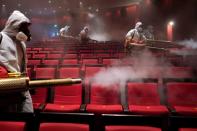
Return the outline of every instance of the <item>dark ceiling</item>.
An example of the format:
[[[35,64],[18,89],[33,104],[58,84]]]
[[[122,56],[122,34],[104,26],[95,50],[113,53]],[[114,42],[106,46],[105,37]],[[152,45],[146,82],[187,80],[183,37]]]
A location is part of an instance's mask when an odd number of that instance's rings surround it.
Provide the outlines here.
[[[97,12],[102,11],[109,8],[113,8],[114,7],[127,5],[142,1],[143,0],[0,0],[1,12],[1,13],[5,13],[3,15],[11,13],[13,10],[17,9],[22,11],[26,14],[33,16],[45,16],[54,14],[58,15],[65,14],[70,12],[74,12],[84,10],[92,11],[93,12]]]

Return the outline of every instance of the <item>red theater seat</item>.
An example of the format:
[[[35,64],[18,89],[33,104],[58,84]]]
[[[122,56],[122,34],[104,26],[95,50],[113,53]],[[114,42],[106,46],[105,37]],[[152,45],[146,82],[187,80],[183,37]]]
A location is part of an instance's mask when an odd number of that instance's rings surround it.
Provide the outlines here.
[[[167,67],[165,71],[164,69],[164,74],[162,75],[166,78],[192,78],[193,77],[192,74],[192,68],[190,67],[169,67],[168,69]]]
[[[111,54],[109,53],[98,53],[96,54],[97,58],[110,58],[111,56]]]
[[[25,131],[25,122],[21,122],[7,121],[0,121],[0,130],[3,131]]]
[[[47,54],[51,52],[49,51],[45,51],[41,50],[40,52],[39,50],[39,53],[43,53]]]
[[[120,62],[119,59],[112,59],[108,58],[108,60],[106,57],[105,60],[104,58],[102,62],[104,62],[101,64],[104,64],[108,66],[121,64],[118,62]]]
[[[44,59],[43,61],[42,59],[42,64],[47,65],[52,65],[56,66],[59,65],[59,60],[57,59]]]
[[[32,47],[32,50],[37,51],[39,51],[43,49],[42,47]]]
[[[51,79],[55,78],[56,74],[56,69],[55,67],[51,67],[39,66],[41,67],[36,67],[35,70],[35,78],[38,79]],[[32,98],[35,110],[36,109],[37,109],[41,103],[46,103],[47,97],[48,97],[47,94],[47,90],[49,89],[45,88],[37,88],[36,90],[35,88],[35,92],[36,93],[32,94]]]
[[[88,64],[98,64],[98,59],[94,58],[96,59],[83,59],[82,62],[83,65]]]
[[[88,103],[86,108],[87,112],[96,113],[100,113],[98,114],[105,113],[121,113],[123,111],[122,107],[120,103],[120,97],[119,86],[115,84],[113,85],[106,86],[100,85],[101,84],[92,83],[90,89],[91,87],[90,96],[90,103],[89,105]]]
[[[79,64],[77,59],[63,59],[61,63],[61,65],[74,65]]]
[[[104,66],[100,65],[86,65],[85,68],[85,77],[87,78],[92,77],[97,73],[100,71],[104,70],[106,68]]]
[[[174,108],[177,113],[183,115],[197,115],[197,83],[177,83],[173,82],[171,83],[167,83],[167,90],[168,100],[167,100],[169,104],[170,105]]]
[[[28,59],[27,63],[28,62],[27,64],[30,65],[40,65],[41,63],[41,59]]]
[[[65,53],[64,58],[68,58],[77,59],[78,58],[78,54],[66,54]]]
[[[197,131],[197,128],[180,128],[179,131]]]
[[[39,131],[89,131],[89,125],[85,124],[81,124],[67,123],[41,123],[40,126]]]
[[[59,73],[59,77],[62,78],[79,78],[80,76],[80,66],[61,66],[58,71]]]
[[[49,112],[79,112],[81,103],[82,103],[82,85],[80,84],[76,84],[78,85],[66,86],[60,86],[55,88],[54,101],[53,103],[49,104],[47,104],[44,110],[44,111]]]
[[[32,55],[34,56],[31,58],[46,58],[46,55],[48,54],[44,53],[37,53]]]
[[[160,98],[158,92],[158,85],[155,83],[131,83],[131,82],[127,84],[128,97],[129,111],[134,114],[139,114],[156,115],[164,115],[168,114],[168,109],[164,106],[160,104]]]
[[[54,59],[54,58],[58,59],[62,58],[62,54],[58,53],[57,54],[53,53],[51,53],[47,55],[47,59],[48,58],[52,59],[50,58]]]
[[[49,104],[47,104],[44,110],[44,111],[49,112],[77,112],[80,110],[80,106],[82,102],[82,84],[74,84],[76,85],[64,86],[56,86],[54,95],[54,99],[53,103]],[[79,67],[60,67],[59,72],[59,78],[68,78],[66,77],[73,78],[79,78],[80,74],[80,70]]]
[[[160,128],[145,126],[106,126],[105,129],[105,131],[161,131],[161,129]]]

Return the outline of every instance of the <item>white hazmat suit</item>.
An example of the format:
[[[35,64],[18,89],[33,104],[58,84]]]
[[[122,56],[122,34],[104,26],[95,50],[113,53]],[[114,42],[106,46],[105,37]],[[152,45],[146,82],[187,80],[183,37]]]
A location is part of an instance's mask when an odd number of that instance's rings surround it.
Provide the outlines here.
[[[5,27],[1,32],[2,38],[2,40],[0,44],[0,65],[5,67],[8,71],[9,72],[17,72],[26,73],[26,65],[27,61],[26,54],[26,48],[25,41],[29,39],[30,37],[29,31],[25,32],[23,26],[22,29],[20,25],[30,25],[30,20],[23,14],[19,11],[14,11],[10,16],[7,21]],[[8,96],[11,101],[10,101],[6,99],[6,95],[5,94],[5,99],[8,111],[9,111],[10,108],[11,111],[28,112],[33,112],[32,100],[29,91],[26,91],[22,92],[17,92],[14,94],[10,94],[10,97]],[[14,96],[21,96],[22,98],[21,100],[16,102],[17,103],[11,102],[16,100]],[[0,98],[2,102],[3,95],[2,97],[0,93]],[[1,107],[1,102],[0,105]]]

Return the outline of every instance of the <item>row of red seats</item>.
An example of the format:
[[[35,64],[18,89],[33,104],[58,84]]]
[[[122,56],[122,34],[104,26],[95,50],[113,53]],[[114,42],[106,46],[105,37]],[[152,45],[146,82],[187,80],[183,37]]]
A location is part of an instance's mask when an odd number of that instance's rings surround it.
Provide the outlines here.
[[[168,109],[173,113],[184,115],[197,115],[196,107],[197,107],[196,103],[197,83],[169,83],[167,86],[167,102],[169,109],[164,105],[161,104],[159,95],[157,90],[158,90],[157,84],[153,83],[128,83],[127,92],[126,96],[128,97],[126,102],[128,105],[128,109],[131,114],[154,115],[167,115],[170,113]],[[104,87],[97,85],[92,84],[91,87],[90,94],[89,103],[86,103],[85,111],[95,113],[124,113],[124,108],[121,103],[120,96],[120,92],[116,90],[117,86],[111,87]],[[79,84],[74,86],[67,87],[61,88],[55,88],[55,91],[53,103],[47,103],[43,111],[52,112],[80,112],[80,107],[82,103],[82,88]],[[190,96],[186,96],[178,98],[186,93]],[[33,101],[35,98],[39,96],[33,96]],[[113,88],[111,89],[105,89],[107,88]],[[185,91],[185,93],[182,92]]]
[[[124,131],[197,131],[196,118],[189,117],[181,118],[175,116],[176,121],[171,119],[166,121],[161,117],[143,116],[123,115],[119,114],[114,115],[106,114],[101,115],[100,119],[96,119],[96,115],[89,113],[42,113],[38,114],[20,113],[12,113],[8,114],[1,114],[0,121],[0,129],[3,131],[59,131],[63,131],[67,130],[72,131]],[[181,123],[184,122],[184,124]],[[167,126],[166,124],[167,121]]]
[[[67,59],[64,59],[62,64],[64,65],[55,65],[54,67],[53,63],[59,62],[55,60],[52,60],[50,64],[37,65],[37,63],[43,62],[44,63],[48,63],[48,60],[42,60],[44,61],[38,60],[32,61],[33,65],[34,66],[30,65],[28,67],[28,74],[32,79],[39,77],[39,75],[45,74],[46,79],[48,77],[59,78],[63,68],[65,76],[65,77],[69,77],[72,76],[84,78],[93,77],[98,73],[103,70],[108,71],[114,69],[118,70],[125,69],[128,71],[135,71],[137,75],[136,78],[140,77],[141,78],[156,78],[154,79],[163,78],[189,78],[191,79],[195,77],[195,70],[197,70],[190,67],[170,67],[172,66],[166,67],[151,67],[149,66],[137,69],[131,65],[132,66],[117,66],[113,67],[107,66],[103,64],[86,64],[89,62],[88,60],[84,60],[84,67],[79,64],[67,65],[67,63],[63,63],[67,62]],[[141,74],[143,75],[140,76],[139,72],[145,72],[146,75]],[[68,60],[70,62],[77,62],[74,60],[70,60],[72,61]],[[93,61],[91,60],[90,60],[91,63]],[[111,63],[107,63],[105,64],[109,64]],[[107,61],[102,61],[105,62]],[[46,72],[44,73],[41,72]]]
[[[113,108],[115,110],[111,112],[120,113],[124,111],[123,110],[120,100],[120,94],[119,89],[125,88],[115,84],[105,88],[100,85],[97,85],[93,83],[88,84],[91,81],[85,81],[83,82],[87,85],[75,85],[62,88],[61,87],[55,88],[54,93],[54,100],[48,102],[52,102],[55,104],[47,104],[45,111],[49,110],[62,111],[80,111],[80,107],[84,102],[82,102],[85,97],[89,97],[89,100],[86,99],[86,104],[90,103],[90,105],[87,105],[86,110],[92,112],[110,112]],[[136,113],[141,110],[142,113],[155,113],[168,114],[169,112],[165,106],[160,105],[160,99],[158,91],[158,87],[157,83],[128,83],[128,85],[126,86],[128,99],[128,104],[132,104],[129,106],[129,110]],[[180,109],[184,113],[186,109],[191,111],[185,113],[187,114],[191,112],[195,112],[196,105],[195,104],[196,96],[195,98],[196,88],[196,83],[175,83],[175,88],[169,84],[167,84],[167,89],[170,91],[167,93],[168,97],[168,103],[172,104],[176,110],[180,110],[179,109],[179,104],[174,104],[179,101],[183,101],[182,105],[191,102],[192,107],[188,107],[191,105],[183,105]],[[55,72],[56,72],[54,68],[35,68],[36,75],[35,79],[46,79],[55,78]],[[69,68],[65,67],[59,69],[59,78],[71,77],[72,78],[80,77],[79,71],[79,67],[73,68]],[[46,103],[47,93],[46,89],[41,89],[35,93],[37,94],[32,96],[35,103]],[[92,71],[91,67],[88,74],[88,69],[86,69],[87,73],[87,78],[92,75],[92,73],[95,73],[95,68],[93,72]],[[182,96],[186,91],[190,97],[185,96],[185,99],[181,97],[180,99],[178,96]],[[82,92],[85,90],[86,91],[86,95]],[[140,105],[144,105],[141,107]],[[175,103],[172,102],[175,101]],[[171,96],[176,96],[174,97]]]

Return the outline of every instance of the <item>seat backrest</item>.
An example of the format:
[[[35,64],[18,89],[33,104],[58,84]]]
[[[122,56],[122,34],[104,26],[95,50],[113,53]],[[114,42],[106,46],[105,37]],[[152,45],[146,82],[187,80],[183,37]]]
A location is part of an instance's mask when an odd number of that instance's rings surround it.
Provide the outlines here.
[[[73,84],[75,85],[65,86],[56,86],[55,90],[54,99],[54,103],[59,104],[81,104],[82,102],[82,84]],[[64,67],[60,67],[58,73],[59,74],[58,77],[61,78],[79,78],[80,76],[80,68],[78,67],[72,67],[68,66],[70,67],[62,66]]]
[[[69,123],[41,123],[40,126],[39,131],[89,131],[89,125],[85,124],[81,124]]]
[[[70,66],[66,67],[67,66],[64,66],[60,67],[58,71],[59,77],[60,78],[79,78],[80,76],[80,67],[76,66],[72,66],[74,67]]]
[[[97,73],[102,70],[106,68],[103,66],[98,66],[94,65],[96,66],[85,66],[85,76],[86,78],[91,77],[92,77]]]
[[[128,104],[137,105],[160,105],[160,98],[158,92],[158,85],[155,83],[136,83],[131,82],[127,83],[127,92],[128,100]]]
[[[170,68],[166,68],[166,70],[164,72],[163,76],[166,78],[192,78],[193,77],[192,74],[192,68],[190,67],[168,67]]]
[[[35,70],[35,78],[38,79],[51,79],[56,77],[56,68],[54,67],[49,67],[45,66],[47,67],[36,67]]]
[[[104,63],[101,63],[109,66],[112,65],[118,65],[119,63],[119,59],[107,58],[109,59],[105,58],[101,61]]]
[[[82,64],[98,64],[98,59],[94,58],[96,59],[84,59],[82,60]]]
[[[25,122],[21,122],[11,121],[0,121],[0,130],[3,131],[25,131]]]
[[[41,63],[41,59],[28,59],[27,63],[28,62],[27,64],[30,65],[40,65]]]
[[[184,83],[178,82],[180,83],[172,82],[171,83],[167,83],[167,100],[170,105],[174,105],[187,106],[197,106],[197,83],[186,83],[182,82]]]
[[[42,59],[42,64],[47,65],[57,65],[55,66],[59,65],[59,60],[57,59],[44,59],[43,61]]]
[[[46,55],[48,54],[44,53],[35,53],[37,54],[33,54],[33,58],[46,58]]]
[[[62,54],[60,53],[49,53],[47,56],[47,58],[54,58],[58,59],[62,57]]]
[[[78,54],[66,54],[65,53],[64,58],[70,58],[77,59],[78,58]]]
[[[35,70],[35,78],[38,79],[52,79],[56,77],[56,68],[54,67],[46,67],[42,66],[44,67],[40,66],[42,67],[36,67]],[[36,93],[32,94],[32,97],[33,103],[45,103],[47,99],[48,95],[47,97],[48,93],[48,90],[52,89],[50,88],[37,88],[36,90],[35,88],[35,92]]]
[[[111,85],[107,85],[107,86],[99,84],[93,83],[91,83],[90,88],[90,103],[93,104],[111,105],[116,104],[120,104],[120,90],[118,85],[117,84]]]
[[[74,84],[76,85],[64,86],[56,86],[54,96],[54,102],[52,103],[59,104],[81,104],[82,102],[82,84]]]
[[[77,64],[79,63],[77,59],[63,59],[61,63],[61,65],[70,65],[68,64],[72,65]]]

